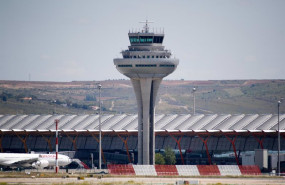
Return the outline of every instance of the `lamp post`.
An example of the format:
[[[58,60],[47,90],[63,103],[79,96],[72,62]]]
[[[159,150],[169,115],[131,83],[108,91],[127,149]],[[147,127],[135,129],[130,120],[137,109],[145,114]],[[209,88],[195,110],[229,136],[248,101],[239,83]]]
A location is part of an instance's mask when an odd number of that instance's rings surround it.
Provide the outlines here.
[[[59,166],[58,163],[58,126],[59,120],[57,119],[55,120],[56,128],[56,164],[55,173],[58,173]]]
[[[278,102],[278,164],[277,168],[278,172],[278,176],[280,176],[280,123],[279,125],[280,121],[279,117],[280,111],[280,105],[282,102],[283,98],[281,98]]]
[[[101,149],[102,151],[101,146],[101,91],[102,85],[99,83],[97,87],[99,91],[99,169],[101,169]]]
[[[196,89],[195,86],[192,90],[193,96],[193,115],[195,115],[195,93]]]

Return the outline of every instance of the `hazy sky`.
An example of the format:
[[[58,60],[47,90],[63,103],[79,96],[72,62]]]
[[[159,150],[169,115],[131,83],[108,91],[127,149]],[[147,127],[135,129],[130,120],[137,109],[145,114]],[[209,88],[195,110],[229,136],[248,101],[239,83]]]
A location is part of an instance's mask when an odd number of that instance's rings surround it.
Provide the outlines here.
[[[127,33],[131,28],[143,28],[139,22],[148,19],[155,22],[151,27],[158,28],[164,28],[165,34],[164,45],[171,50],[175,57],[180,59],[180,63],[176,71],[166,79],[205,80],[236,79],[285,79],[285,0],[157,0],[83,0],[0,0],[0,80],[29,80],[29,73],[32,81],[66,81],[119,79],[126,78],[117,71],[113,63],[113,58],[121,57],[120,51],[127,48],[129,44]]]

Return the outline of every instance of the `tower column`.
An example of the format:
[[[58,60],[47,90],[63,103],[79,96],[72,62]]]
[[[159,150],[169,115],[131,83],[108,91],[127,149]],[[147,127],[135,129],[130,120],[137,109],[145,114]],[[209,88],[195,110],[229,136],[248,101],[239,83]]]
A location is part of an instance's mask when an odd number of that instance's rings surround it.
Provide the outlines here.
[[[134,89],[136,96],[138,108],[138,164],[154,164],[155,162],[155,106],[155,102],[160,83],[162,79],[143,78],[139,79],[131,79]]]
[[[140,81],[141,88],[142,102],[143,107],[142,111],[143,128],[142,126],[143,132],[143,164],[149,164],[150,162],[150,138],[150,114],[150,110],[151,106],[150,99],[152,83],[152,79],[150,78],[141,78]]]
[[[150,164],[154,165],[155,163],[155,104],[158,91],[160,84],[162,80],[161,77],[160,79],[156,79],[152,81],[151,95],[150,106],[151,107],[150,112],[150,142]]]
[[[131,80],[136,97],[138,110],[138,164],[143,164],[143,160],[142,145],[143,138],[142,137],[142,124],[143,126],[142,117],[142,100],[141,91],[140,80],[131,79]]]

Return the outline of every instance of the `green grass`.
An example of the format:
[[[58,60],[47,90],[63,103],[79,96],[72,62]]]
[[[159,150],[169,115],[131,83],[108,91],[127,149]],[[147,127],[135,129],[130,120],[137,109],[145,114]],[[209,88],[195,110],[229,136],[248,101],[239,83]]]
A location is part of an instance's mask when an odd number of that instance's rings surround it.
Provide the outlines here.
[[[231,97],[240,96],[244,95],[240,88],[241,87],[235,87],[237,88],[232,88],[224,89],[230,96]]]

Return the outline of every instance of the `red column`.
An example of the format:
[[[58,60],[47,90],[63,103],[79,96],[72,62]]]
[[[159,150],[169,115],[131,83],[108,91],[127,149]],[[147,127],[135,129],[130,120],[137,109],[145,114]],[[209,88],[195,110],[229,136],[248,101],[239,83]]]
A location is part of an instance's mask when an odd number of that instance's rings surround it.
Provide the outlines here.
[[[50,131],[50,135],[49,138],[47,137],[43,134],[40,135],[45,139],[48,144],[50,152],[52,152],[53,149],[52,148],[51,140],[53,136],[52,135]]]
[[[72,143],[73,145],[74,150],[77,151],[77,147],[76,142],[78,137],[78,133],[76,133],[76,135],[74,139],[65,132],[64,131],[65,134]]]
[[[119,133],[117,133],[118,137],[121,139],[125,146],[128,158],[130,164],[131,163],[132,163],[131,157],[130,156],[127,142],[128,142],[129,135],[127,133],[127,138],[125,139],[121,137]]]
[[[25,132],[24,131],[25,135],[23,139],[18,133],[14,131],[14,132],[19,139],[20,139],[24,146],[25,152],[28,153],[28,148],[26,142],[28,135],[29,134]]]
[[[182,163],[184,166],[185,162],[184,164],[184,158],[182,152],[180,143],[183,136],[184,135],[177,136],[179,137],[178,141],[171,133],[167,132],[173,139],[177,144],[179,149],[180,154]]]
[[[88,134],[89,132],[91,136],[99,143],[99,139],[91,132],[88,131]],[[106,162],[103,151],[103,148],[101,148],[101,153],[103,160],[106,166]],[[102,138],[103,140],[103,136],[104,136],[102,133]]]
[[[259,144],[260,148],[263,149],[264,149],[263,144],[263,142],[265,138],[265,135],[262,131],[262,134],[258,133],[260,134],[256,133],[251,133]],[[260,136],[261,136],[261,138],[257,137]]]
[[[237,136],[236,134],[233,139],[232,139],[225,134],[225,136],[229,141],[232,145],[234,152],[235,157],[237,165],[239,165],[239,162],[238,157],[236,151],[235,143]]]
[[[211,156],[210,156],[207,144],[208,138],[211,136],[207,135],[206,138],[207,139],[205,139],[199,135],[197,135],[204,144],[206,148],[206,153],[207,153],[209,165],[213,164],[212,163],[211,160]]]

